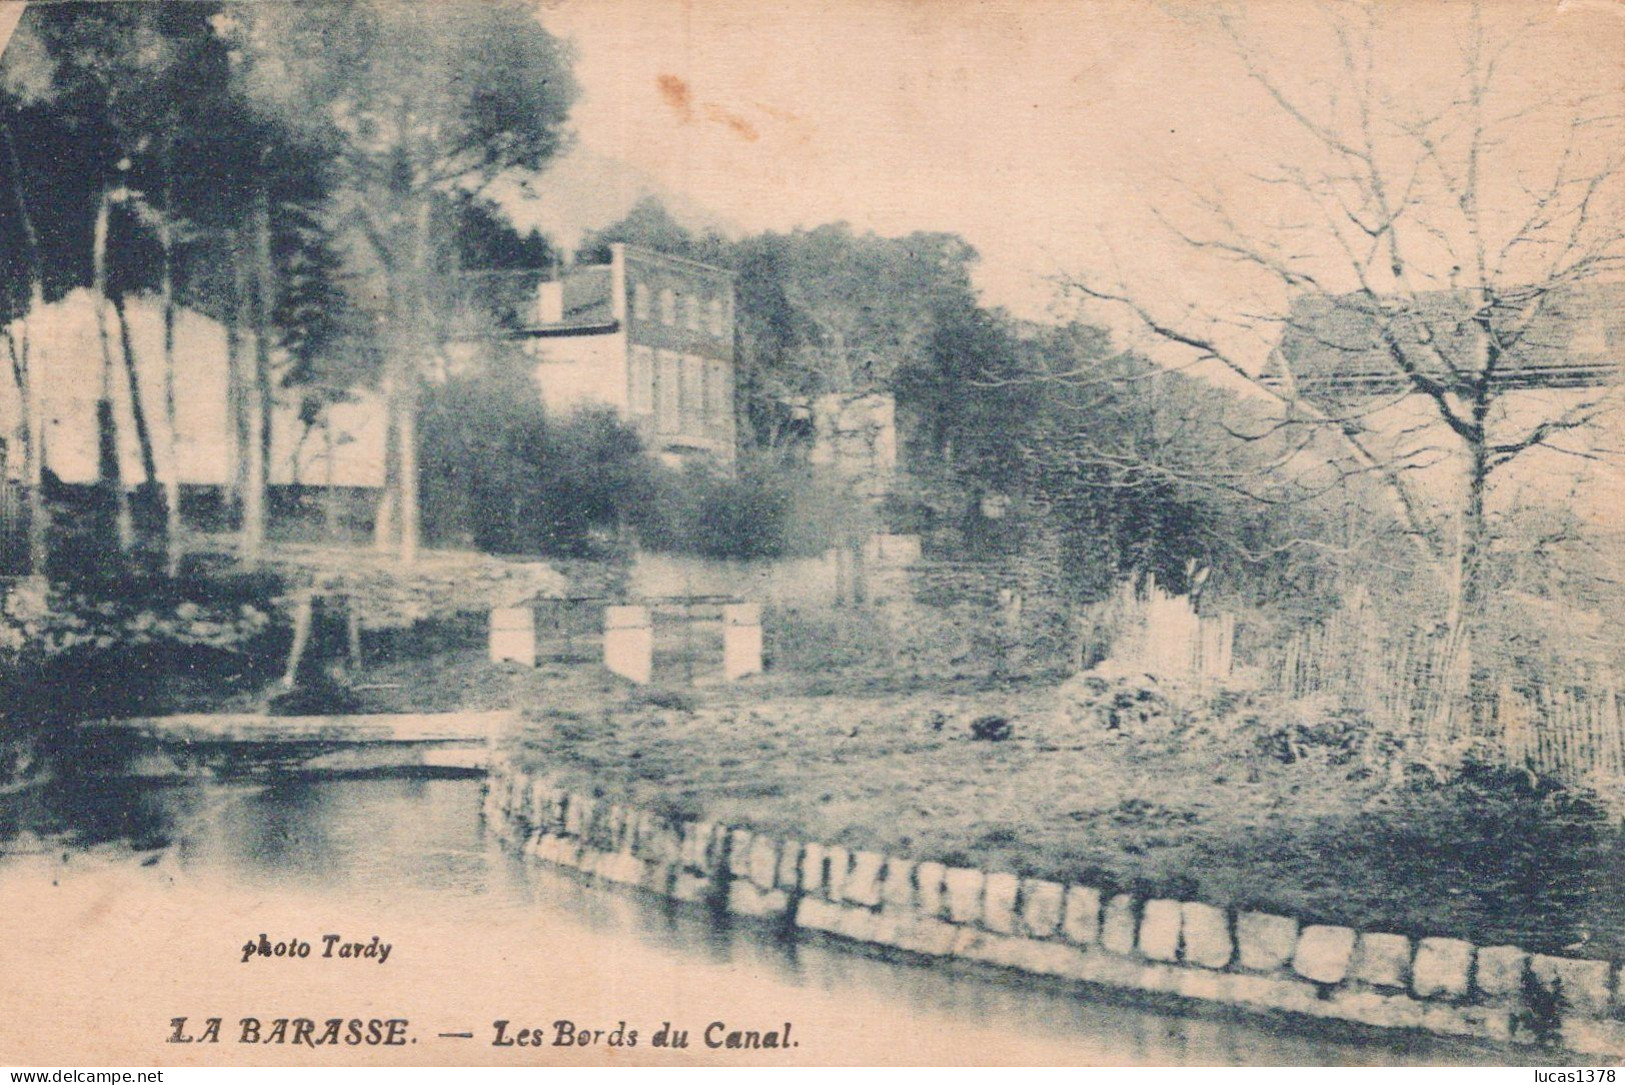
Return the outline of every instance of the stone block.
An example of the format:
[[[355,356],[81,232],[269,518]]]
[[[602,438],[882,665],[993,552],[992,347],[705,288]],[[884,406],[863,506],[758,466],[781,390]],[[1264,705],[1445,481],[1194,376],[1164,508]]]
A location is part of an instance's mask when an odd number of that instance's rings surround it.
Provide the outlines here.
[[[710,878],[687,869],[680,869],[674,875],[671,885],[671,896],[679,901],[698,902],[708,900],[711,889]]]
[[[1409,938],[1398,934],[1361,932],[1358,936],[1350,967],[1349,978],[1375,986],[1404,989],[1409,982],[1412,948]]]
[[[533,827],[540,827],[548,807],[546,782],[538,779],[532,782],[523,790],[524,797],[521,815],[526,822]]]
[[[1117,894],[1107,902],[1101,922],[1100,945],[1110,952],[1122,955],[1131,955],[1135,951],[1138,923],[1136,901],[1130,894]]]
[[[1282,969],[1291,961],[1296,950],[1300,924],[1294,919],[1260,912],[1244,912],[1237,915],[1236,928],[1239,962],[1242,967],[1256,971],[1267,972]]]
[[[1320,1002],[1318,989],[1312,983],[1282,975],[1254,975],[1234,973],[1225,975],[1222,989],[1225,1001],[1259,1008],[1318,1015]]]
[[[741,915],[760,918],[765,918],[783,915],[788,906],[788,896],[781,890],[760,888],[748,880],[736,878],[729,883],[728,908],[730,912]]]
[[[982,894],[985,877],[982,871],[970,868],[950,868],[945,871],[943,882],[948,918],[955,923],[964,924],[974,923],[981,918]]]
[[[1432,1001],[1423,1004],[1422,1029],[1440,1035],[1482,1039],[1506,1040],[1510,1038],[1512,1030],[1511,1013],[1504,1008],[1484,1007]]]
[[[1187,963],[1211,969],[1224,969],[1235,955],[1227,911],[1213,906],[1195,902],[1183,902],[1181,906],[1181,959]]]
[[[901,937],[901,929],[907,918],[894,912],[878,911],[871,909],[866,911],[872,922],[869,941],[877,945],[896,947]]]
[[[619,804],[613,803],[601,804],[591,835],[594,846],[606,851],[619,851],[619,837],[624,827],[625,808]]]
[[[1070,941],[1079,945],[1095,945],[1100,935],[1101,903],[1101,892],[1095,888],[1072,884],[1066,888],[1062,920],[1062,933]]]
[[[1344,1020],[1391,1028],[1420,1028],[1423,1022],[1424,1004],[1402,994],[1387,994],[1367,989],[1342,988],[1334,992],[1326,1002],[1331,1016]]]
[[[681,852],[681,862],[690,869],[702,873],[708,873],[712,868],[712,853],[711,842],[716,827],[710,822],[688,822],[683,825]]]
[[[866,908],[840,905],[836,905],[836,920],[834,933],[854,941],[869,943],[879,942],[881,934],[879,916]]]
[[[634,846],[634,853],[647,860],[674,862],[681,856],[681,835],[653,815],[644,812],[639,818]]]
[[[800,873],[802,858],[802,845],[795,841],[785,841],[780,846],[775,881],[776,887],[793,893],[800,889]]]
[[[1143,909],[1140,925],[1138,943],[1140,952],[1151,960],[1174,961],[1178,959],[1181,930],[1181,902],[1160,899],[1148,901]]]
[[[596,804],[594,800],[582,795],[571,793],[566,797],[564,814],[565,836],[584,837],[589,829]]]
[[[1064,887],[1058,883],[1033,879],[1023,879],[1020,888],[1020,931],[1032,937],[1050,938],[1056,935],[1060,927],[1064,904]]]
[[[915,891],[915,904],[921,915],[936,918],[947,918],[947,906],[945,888],[946,869],[943,864],[929,861],[916,864],[914,873]]]
[[[1041,974],[1045,971],[1046,957],[1044,945],[1027,939],[967,928],[959,928],[952,951],[955,957],[1006,968]]]
[[[1176,993],[1183,997],[1212,1001],[1221,1000],[1224,990],[1224,976],[1204,969],[1187,968],[1179,970],[1176,976]]]
[[[881,901],[881,879],[885,856],[876,852],[860,851],[852,853],[850,866],[842,886],[841,896],[844,901],[868,907],[878,906]]]
[[[820,898],[805,894],[797,901],[794,921],[796,926],[805,929],[834,933],[838,926],[840,907]]]
[[[749,878],[750,850],[753,834],[745,829],[728,829],[727,839],[726,870],[729,875],[736,878]]]
[[[910,861],[889,856],[885,859],[881,888],[881,902],[886,909],[906,910],[912,909],[914,902],[914,887],[913,882],[914,864]]]
[[[827,899],[833,902],[843,901],[846,880],[850,865],[850,854],[846,848],[839,846],[825,846],[825,892]]]
[[[1412,990],[1418,997],[1427,998],[1439,997],[1460,998],[1467,994],[1473,965],[1474,947],[1463,940],[1446,938],[1422,938],[1418,944],[1412,966]]]
[[[1529,970],[1534,980],[1542,989],[1558,996],[1562,1007],[1583,1014],[1602,1016],[1608,1009],[1611,991],[1611,966],[1607,961],[1563,958],[1536,954],[1529,959]]]
[[[990,873],[984,877],[983,900],[981,922],[990,931],[1001,934],[1013,934],[1016,930],[1016,909],[1020,883],[1016,875],[1007,873]]]
[[[639,606],[612,606],[605,608],[604,663],[608,670],[635,683],[647,684],[652,678],[653,634],[648,608]]]
[[[644,864],[644,873],[640,883],[644,889],[662,896],[670,896],[672,891],[672,882],[676,867],[674,863],[658,860],[646,860]]]
[[[578,853],[577,869],[583,874],[589,877],[596,877],[598,864],[604,853],[589,847],[582,847]]]
[[[892,944],[909,951],[930,956],[946,956],[950,954],[960,928],[944,920],[915,915],[899,923],[896,940]]]
[[[1139,990],[1157,994],[1178,994],[1182,974],[1188,970],[1171,963],[1148,961],[1135,962],[1134,978],[1130,986]]]
[[[1474,986],[1481,995],[1491,999],[1522,999],[1523,983],[1530,955],[1518,946],[1506,945],[1480,948],[1477,953],[1474,974]]]
[[[778,863],[778,841],[766,836],[757,835],[752,838],[747,864],[747,876],[759,889],[768,890],[774,889]]]
[[[1562,1019],[1560,1026],[1560,1041],[1563,1048],[1578,1054],[1603,1056],[1615,1059],[1625,1058],[1625,1021],[1613,1020],[1603,1020],[1582,1016],[1570,1016]]]
[[[615,883],[635,886],[641,884],[645,873],[645,864],[629,853],[623,851],[615,853],[609,864],[610,877]]]
[[[806,894],[823,894],[825,885],[826,848],[820,843],[806,843],[801,847],[800,864],[800,890]]]
[[[1102,985],[1123,988],[1137,987],[1142,961],[1096,950],[1084,950],[1069,946],[1076,955],[1069,963],[1070,970],[1060,974],[1069,978]]]
[[[1300,976],[1318,983],[1333,984],[1342,982],[1346,975],[1355,940],[1355,931],[1346,927],[1323,925],[1312,925],[1301,930],[1292,960],[1293,968]]]
[[[548,788],[546,809],[541,813],[544,823],[543,827],[552,832],[561,832],[564,826],[567,798],[567,794],[559,788]]]
[[[492,663],[513,662],[532,667],[536,665],[536,635],[534,611],[529,607],[494,608],[490,613],[489,634],[489,658]]]
[[[733,681],[762,671],[763,657],[763,633],[760,621],[760,607],[754,604],[731,605],[723,607],[723,669],[725,681]]]

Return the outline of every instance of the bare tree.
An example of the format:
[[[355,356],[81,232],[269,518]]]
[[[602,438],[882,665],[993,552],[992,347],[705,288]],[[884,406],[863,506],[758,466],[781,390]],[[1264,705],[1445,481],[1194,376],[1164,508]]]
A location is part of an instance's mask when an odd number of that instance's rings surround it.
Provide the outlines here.
[[[1230,10],[1201,16],[1210,33],[1230,46],[1247,78],[1280,120],[1288,153],[1267,171],[1236,178],[1226,190],[1192,194],[1188,208],[1157,210],[1162,223],[1190,250],[1219,260],[1281,300],[1284,313],[1169,313],[1146,292],[1086,276],[1069,280],[1079,295],[1127,308],[1154,337],[1206,365],[1217,364],[1277,402],[1278,426],[1312,426],[1337,435],[1351,467],[1380,479],[1401,522],[1449,586],[1452,630],[1470,629],[1482,609],[1491,526],[1484,501],[1493,475],[1532,448],[1560,447],[1559,437],[1596,424],[1618,387],[1605,366],[1581,373],[1552,338],[1584,305],[1587,286],[1625,268],[1625,219],[1619,214],[1625,162],[1616,87],[1601,96],[1540,92],[1512,69],[1539,24],[1493,28],[1478,5],[1458,9],[1456,69],[1446,74],[1399,66],[1409,22],[1387,23],[1392,8],[1363,2],[1328,2],[1313,9],[1324,20],[1326,56],[1274,57]],[[1373,422],[1382,395],[1424,407],[1414,428],[1440,438],[1406,445],[1389,440]],[[1562,371],[1571,387],[1559,403],[1508,411],[1508,392]],[[1236,327],[1282,343],[1265,373],[1235,347]],[[1461,468],[1448,497],[1441,500],[1420,463],[1439,449]]]

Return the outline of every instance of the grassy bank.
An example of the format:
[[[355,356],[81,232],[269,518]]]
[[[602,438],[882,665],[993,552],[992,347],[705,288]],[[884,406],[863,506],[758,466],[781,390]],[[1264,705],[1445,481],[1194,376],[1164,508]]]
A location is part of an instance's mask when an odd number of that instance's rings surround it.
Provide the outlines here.
[[[1136,732],[1058,713],[1053,687],[807,697],[765,686],[704,691],[635,690],[606,683],[588,668],[504,674],[467,659],[459,683],[483,705],[505,703],[525,708],[529,723],[513,741],[523,764],[552,771],[565,785],[620,800],[746,826],[768,833],[1156,895],[1174,896],[1416,935],[1451,935],[1582,955],[1625,956],[1625,849],[1619,829],[1581,801],[1504,774],[1473,768],[1443,783],[1426,769],[1379,773],[1332,740],[1318,745],[1312,733],[1285,748],[1259,734],[1223,733],[1189,722]],[[984,722],[991,715],[1009,722],[1009,738],[975,738],[1003,730]]]

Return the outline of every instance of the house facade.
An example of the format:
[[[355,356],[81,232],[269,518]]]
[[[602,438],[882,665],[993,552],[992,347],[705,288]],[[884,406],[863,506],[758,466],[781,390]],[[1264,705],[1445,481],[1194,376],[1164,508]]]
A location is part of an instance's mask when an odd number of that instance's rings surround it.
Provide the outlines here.
[[[701,460],[727,466],[734,461],[736,444],[735,389],[734,278],[727,270],[646,249],[615,244],[608,264],[576,265],[538,286],[532,321],[514,333],[534,365],[533,373],[543,403],[551,410],[566,411],[584,405],[610,406],[638,429],[650,450],[670,462]]]
[[[44,465],[57,482],[71,486],[95,485],[101,476],[98,405],[104,396],[109,400],[117,438],[119,477],[131,488],[145,481],[136,404],[151,442],[157,483],[175,480],[185,488],[224,489],[232,485],[237,469],[236,425],[229,391],[231,360],[225,327],[207,316],[185,308],[178,311],[174,333],[174,381],[165,377],[163,314],[155,297],[129,297],[122,332],[105,313],[113,366],[105,385],[102,337],[92,293],[81,288],[33,313],[29,322],[29,348]],[[274,487],[376,490],[384,483],[385,411],[376,392],[355,388],[311,419],[302,412],[299,390],[283,388],[273,373],[275,400],[270,415],[269,483]],[[22,448],[20,395],[9,365],[0,369],[0,435],[12,449]],[[5,472],[21,480],[21,456],[5,458]],[[171,388],[174,401],[174,440],[164,420]],[[253,338],[245,333],[240,349],[243,358],[252,357]]]

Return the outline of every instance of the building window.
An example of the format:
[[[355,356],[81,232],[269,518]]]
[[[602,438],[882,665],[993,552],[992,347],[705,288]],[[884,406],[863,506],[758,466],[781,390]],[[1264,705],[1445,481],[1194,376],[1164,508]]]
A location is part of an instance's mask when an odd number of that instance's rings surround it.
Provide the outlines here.
[[[716,429],[725,427],[731,414],[731,391],[728,366],[719,360],[708,363],[707,396],[707,422],[709,427]]]
[[[642,282],[634,284],[632,300],[632,316],[636,319],[643,320],[648,318],[650,301],[648,285]]]
[[[723,301],[719,298],[712,298],[708,306],[708,319],[710,334],[719,339],[724,337],[725,333]]]
[[[676,432],[679,426],[680,369],[678,356],[670,352],[657,352],[656,387],[657,429],[661,432]]]
[[[631,353],[631,364],[629,398],[631,413],[635,416],[648,416],[654,412],[655,363],[653,350],[645,346],[633,346]]]
[[[660,292],[660,318],[662,323],[669,325],[676,323],[676,295],[672,289],[666,288]]]
[[[705,388],[704,359],[689,355],[683,358],[682,421],[682,433],[697,434],[704,432]]]
[[[692,295],[685,296],[687,315],[687,326],[690,331],[697,332],[701,331],[702,302],[699,297]]]

